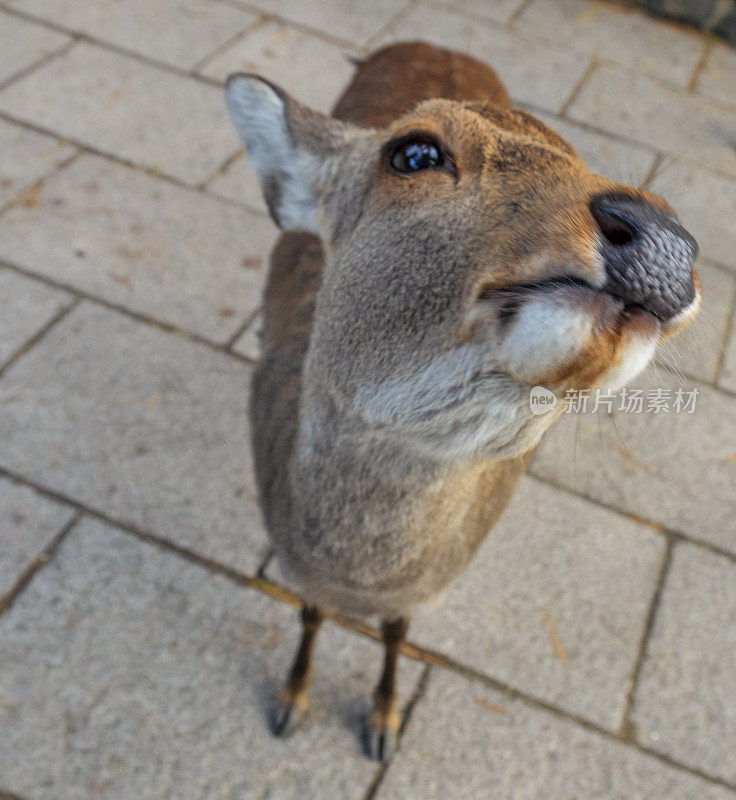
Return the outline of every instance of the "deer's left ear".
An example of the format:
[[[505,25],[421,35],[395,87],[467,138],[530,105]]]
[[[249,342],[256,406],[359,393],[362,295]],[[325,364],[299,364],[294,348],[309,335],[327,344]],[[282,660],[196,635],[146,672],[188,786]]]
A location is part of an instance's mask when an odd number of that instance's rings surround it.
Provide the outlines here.
[[[232,120],[246,147],[252,166],[260,181],[263,195],[274,221],[284,230],[305,230],[317,233],[316,213],[320,196],[330,171],[330,162],[349,137],[351,127],[311,110],[291,98],[282,90],[257,75],[239,73],[228,76],[225,90],[226,102]]]

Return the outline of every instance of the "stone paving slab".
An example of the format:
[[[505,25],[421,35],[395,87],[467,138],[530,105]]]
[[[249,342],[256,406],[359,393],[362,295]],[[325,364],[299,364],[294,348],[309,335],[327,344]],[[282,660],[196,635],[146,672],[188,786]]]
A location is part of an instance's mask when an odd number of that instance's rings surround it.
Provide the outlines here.
[[[644,625],[664,553],[665,539],[645,527],[574,496],[554,490],[526,477],[500,523],[494,528],[467,571],[448,590],[441,607],[424,611],[410,630],[411,640],[615,732],[619,727]]]
[[[731,322],[731,334],[724,358],[723,367],[719,383],[720,386],[732,392],[736,393],[736,311]]]
[[[300,634],[297,611],[251,589],[244,589],[178,557],[97,522],[83,521],[64,541],[55,557],[34,579],[0,621],[0,718],[5,735],[0,740],[0,759],[3,787],[32,800],[63,800],[166,798],[181,800],[254,800],[268,797],[280,800],[361,800],[377,767],[362,755],[358,742],[358,723],[380,669],[380,645],[326,623],[317,642],[312,709],[307,726],[287,741],[272,738],[265,720],[286,673]],[[406,661],[400,674],[401,697],[405,702],[415,687],[422,665]]]
[[[23,190],[29,188],[38,180],[50,172],[72,156],[76,150],[72,146],[0,119],[0,207],[9,202]],[[24,198],[25,203],[35,203],[34,196]]]
[[[726,341],[726,336],[736,296],[736,276],[726,269],[701,261],[696,266],[702,283],[703,299],[701,309],[697,318],[685,332],[661,347],[657,359],[659,363],[682,371],[689,376],[711,383],[715,381],[718,368],[722,360]]]
[[[40,343],[8,369],[0,383],[0,416],[1,466],[107,514],[138,525],[151,532],[239,570],[255,572],[268,549],[256,502],[249,448],[247,405],[250,369],[233,358],[100,307],[83,303],[48,333]]]
[[[683,223],[696,237],[702,254],[736,271],[736,176],[715,174],[692,165],[667,160],[657,172],[649,187],[652,191],[662,194],[675,209]]]
[[[25,12],[54,22],[59,25],[181,68],[191,69],[214,49],[254,22],[258,18],[255,14],[234,5],[206,0],[179,0],[175,3],[165,0],[127,0],[123,3],[112,0],[9,0],[9,4]]]
[[[660,23],[640,12],[611,4],[589,2],[585,0],[533,0],[522,12],[513,25],[514,29],[529,36],[547,39],[561,45],[652,74],[685,87],[697,65],[704,46],[702,37],[695,32]]]
[[[0,268],[0,368],[33,336],[37,334],[60,311],[71,303],[73,298],[65,292],[49,287],[38,281],[27,278],[6,268]]]
[[[732,145],[733,132],[736,128],[736,109],[721,108],[703,98],[686,93],[636,71],[610,66],[604,66],[595,70],[569,108],[568,114],[570,118],[591,124],[616,134],[650,145],[654,143],[663,151],[704,165],[716,171],[736,175],[736,151]]]
[[[323,113],[328,113],[339,95],[352,77],[355,68],[349,59],[351,55],[356,57],[360,54],[357,49],[340,46],[286,25],[277,21],[269,21],[255,27],[230,47],[222,51],[200,71],[207,76],[223,81],[231,72],[257,72],[283,88],[299,101]]]
[[[95,148],[138,163],[193,184],[204,181],[238,148],[237,136],[228,117],[220,88],[171,73],[89,43],[80,42],[61,58],[52,61],[0,92],[0,109],[20,119],[54,131]]]
[[[300,0],[296,3],[292,0],[259,0],[258,7],[264,12],[277,15],[309,27],[343,41],[364,44],[379,31],[409,4],[409,0],[373,0],[369,3],[356,3],[351,0]]]
[[[641,184],[651,172],[657,155],[649,148],[621,141],[588,129],[552,114],[531,110],[535,115],[572,145],[593,173],[602,175],[613,180],[637,186]]]
[[[680,761],[736,785],[736,672],[734,668],[734,643],[736,639],[736,564],[728,559],[688,544],[676,546],[635,698],[634,722],[641,742]]]
[[[416,706],[402,742],[402,755],[390,766],[375,800],[425,800],[429,798],[461,798],[465,800],[487,800],[492,797],[521,800],[729,800],[734,793],[673,768],[624,745],[585,730],[548,713],[527,707],[521,700],[513,700],[478,683],[465,681],[454,675],[433,670],[426,694]]]
[[[18,74],[50,54],[59,50],[72,41],[71,37],[40,25],[35,24],[0,11],[0,30],[2,34],[2,48],[0,48],[0,83]]]
[[[734,487],[736,483],[736,406],[732,398],[702,384],[679,380],[676,376],[661,369],[651,368],[630,384],[647,392],[659,388],[670,389],[672,401],[678,387],[699,389],[694,413],[616,413],[612,418],[605,411],[583,414],[563,414],[546,435],[531,467],[533,473],[579,493],[736,553],[736,517],[734,513]]]
[[[232,347],[233,351],[254,361],[260,359],[260,339],[259,334],[262,324],[262,320],[260,312],[253,321],[249,324],[247,328],[235,342]]]
[[[23,267],[130,309],[180,327],[220,343],[227,342],[260,305],[268,257],[278,231],[270,220],[203,194],[180,187],[98,157],[85,156],[44,182],[35,204],[11,208],[0,219],[0,256]]]
[[[699,94],[709,97],[721,102],[736,106],[736,81],[734,77],[736,73],[736,49],[719,43],[714,43],[697,82],[697,90]]]
[[[557,111],[571,93],[587,68],[590,58],[565,49],[523,38],[481,20],[422,5],[416,4],[378,39],[374,46],[380,46],[396,41],[421,39],[471,55],[490,64],[496,71],[515,101],[526,103],[551,111]]]
[[[216,176],[207,186],[207,191],[219,196],[245,205],[250,209],[258,211],[264,214],[268,214],[267,208],[263,198],[259,181],[253,170],[247,157],[243,151],[227,168],[224,172]]]
[[[0,479],[0,609],[4,604],[20,578],[39,558],[73,516],[73,510],[41,496],[33,490],[5,479]]]
[[[456,11],[485,18],[492,21],[503,23],[508,22],[511,18],[524,4],[527,0],[494,0],[490,3],[486,0],[441,0],[429,0],[428,5],[450,8]]]

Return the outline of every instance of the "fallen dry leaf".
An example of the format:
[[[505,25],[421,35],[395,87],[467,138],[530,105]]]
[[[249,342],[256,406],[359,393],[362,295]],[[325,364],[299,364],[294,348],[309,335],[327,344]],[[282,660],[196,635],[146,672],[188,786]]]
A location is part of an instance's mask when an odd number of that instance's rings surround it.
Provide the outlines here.
[[[260,269],[261,261],[260,257],[254,256],[245,256],[242,261],[242,267],[249,269]]]
[[[504,715],[508,713],[507,708],[493,703],[482,697],[476,696],[473,699],[476,704],[487,710],[493,711],[493,712]]]
[[[109,272],[109,277],[114,281],[118,283],[123,286],[130,291],[133,291],[133,285],[131,279],[127,276],[114,272]]]
[[[544,613],[539,615],[540,624],[547,635],[558,659],[566,668],[569,664],[569,660],[560,635],[556,621],[553,615],[549,613]]]
[[[35,184],[19,194],[14,200],[13,205],[18,206],[22,206],[31,209],[37,208],[40,204],[40,198],[44,183],[44,181],[40,180]]]

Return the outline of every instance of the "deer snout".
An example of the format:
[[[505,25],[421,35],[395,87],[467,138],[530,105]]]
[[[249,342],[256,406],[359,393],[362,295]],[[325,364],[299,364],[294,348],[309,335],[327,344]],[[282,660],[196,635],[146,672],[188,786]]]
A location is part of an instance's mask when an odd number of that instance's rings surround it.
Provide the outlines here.
[[[619,297],[628,305],[638,305],[665,321],[677,316],[692,304],[696,296],[693,272],[693,265],[698,253],[698,246],[694,238],[674,219],[655,207],[645,199],[620,193],[607,193],[594,196],[589,208],[599,228],[599,252],[603,260],[607,277],[606,290]]]

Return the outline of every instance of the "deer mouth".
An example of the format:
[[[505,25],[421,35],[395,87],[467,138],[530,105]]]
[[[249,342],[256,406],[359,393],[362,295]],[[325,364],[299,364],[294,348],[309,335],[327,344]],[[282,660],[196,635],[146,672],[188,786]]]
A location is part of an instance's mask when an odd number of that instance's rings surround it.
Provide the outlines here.
[[[597,287],[578,276],[567,275],[514,285],[505,288],[488,289],[481,292],[479,299],[486,300],[493,298],[497,305],[499,326],[502,330],[512,323],[520,310],[528,300],[548,296],[552,303],[557,299],[574,306],[576,295],[584,305],[592,305],[601,315],[606,324],[614,323],[619,327],[631,325],[638,328],[643,332],[660,333],[663,338],[669,338],[687,327],[697,314],[702,298],[699,276],[694,272],[696,292],[691,303],[674,316],[664,319],[654,311],[639,303],[628,302],[613,290],[607,287]]]

